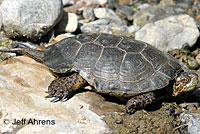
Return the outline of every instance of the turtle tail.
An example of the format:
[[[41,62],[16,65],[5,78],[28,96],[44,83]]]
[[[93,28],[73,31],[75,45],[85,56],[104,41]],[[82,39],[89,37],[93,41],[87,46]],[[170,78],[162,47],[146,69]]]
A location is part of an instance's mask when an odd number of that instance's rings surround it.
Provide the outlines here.
[[[24,55],[26,55],[31,58],[39,62],[43,62],[44,52],[40,50],[37,50],[29,48],[16,48],[12,49],[0,49],[0,52],[6,52],[19,54]]]

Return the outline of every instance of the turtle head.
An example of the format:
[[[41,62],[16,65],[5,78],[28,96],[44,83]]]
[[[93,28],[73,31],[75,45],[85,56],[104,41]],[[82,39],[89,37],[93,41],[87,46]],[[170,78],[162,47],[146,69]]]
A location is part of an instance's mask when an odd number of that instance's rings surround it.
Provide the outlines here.
[[[192,72],[184,72],[180,73],[175,79],[175,82],[173,86],[173,94],[171,95],[176,96],[182,93],[182,92],[186,92],[194,90],[195,86],[196,87],[198,83],[198,75],[196,73]]]

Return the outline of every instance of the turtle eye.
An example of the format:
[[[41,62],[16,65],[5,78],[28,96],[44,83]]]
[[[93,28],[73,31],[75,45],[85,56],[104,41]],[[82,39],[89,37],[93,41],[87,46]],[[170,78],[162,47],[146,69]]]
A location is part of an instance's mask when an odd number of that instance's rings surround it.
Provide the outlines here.
[[[187,83],[191,81],[191,78],[189,77],[183,77],[182,80],[184,83]]]

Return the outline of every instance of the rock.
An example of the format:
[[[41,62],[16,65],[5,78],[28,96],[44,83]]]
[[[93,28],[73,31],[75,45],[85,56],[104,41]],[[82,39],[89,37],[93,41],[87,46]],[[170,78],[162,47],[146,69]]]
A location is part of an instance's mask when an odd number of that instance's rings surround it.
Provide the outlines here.
[[[81,32],[85,33],[83,32],[101,32],[112,33],[112,29],[107,27],[106,26],[110,24],[111,20],[109,19],[98,19],[98,20],[90,22],[91,23],[82,23],[84,24],[80,27],[81,31]]]
[[[114,4],[116,5],[110,4],[109,8],[113,8],[111,9],[114,10],[116,9],[116,11],[115,11],[118,16],[123,20],[125,20],[123,21],[127,20],[131,22],[133,21],[133,16],[135,12],[135,9],[132,7],[124,5],[122,5]],[[127,21],[126,23],[128,23]]]
[[[180,118],[181,122],[183,122],[183,123],[188,125],[188,133],[191,134],[200,134],[200,120],[198,119],[194,116],[188,113],[181,113]]]
[[[99,19],[96,20],[88,23],[81,22],[79,23],[82,23],[82,27],[81,25],[80,28],[83,33],[86,32],[100,32],[113,34],[120,35],[124,35],[129,36],[130,33],[129,32],[128,28],[122,21],[111,9],[105,8],[95,8],[94,11],[95,17]]]
[[[71,12],[76,13],[78,9],[79,10],[82,10],[84,6],[85,7],[96,7],[100,5],[103,5],[107,3],[107,0],[74,0],[75,4],[71,6],[67,7],[66,7],[63,9],[67,12]]]
[[[94,11],[93,13],[93,8],[91,7],[84,7],[83,10],[83,15],[84,19],[91,21],[91,20],[95,20]]]
[[[16,1],[10,0],[4,0],[1,6],[0,12],[2,13],[2,30],[5,32],[8,37],[13,38],[27,38],[27,39],[32,41],[36,41],[39,39],[49,31],[50,31],[53,26],[61,19],[63,8],[61,0],[47,0],[43,1],[35,0],[37,1],[23,0],[14,0]]]
[[[196,41],[199,36],[199,31],[193,18],[188,15],[185,14],[183,15],[172,16],[155,22],[156,23],[151,23],[147,24],[138,31],[135,34],[135,38],[136,40],[140,40],[148,43],[163,51],[167,51],[171,48],[172,49],[182,48],[184,44],[189,44],[187,45],[192,46]]]
[[[65,12],[64,11],[63,16],[60,22],[57,24],[55,30],[56,28],[56,33],[58,34],[66,32],[70,32],[71,33],[75,31],[76,31],[76,30],[78,26],[77,15],[73,13],[69,13]]]
[[[47,67],[25,56],[18,56],[20,57],[11,58],[4,62],[0,63],[0,133],[13,133],[20,134],[35,133],[46,134],[47,132],[50,134],[56,133],[85,134],[102,134],[104,133],[109,134],[110,132],[107,126],[103,120],[101,120],[102,115],[108,114],[115,111],[118,112],[124,112],[124,106],[111,102],[105,101],[103,97],[93,92],[84,92],[76,94],[66,102],[60,102],[54,103],[50,102],[50,99],[45,99],[47,88],[50,83],[54,78],[47,68]],[[13,125],[12,123],[14,119],[23,120],[21,119],[31,120],[42,120],[43,124],[36,125],[27,124],[28,122],[24,125]]]
[[[129,33],[133,33],[139,30],[140,28],[140,26],[132,25],[130,26],[128,26]]]
[[[117,10],[119,13],[128,17],[129,16],[133,16],[133,15],[135,12],[134,8],[128,6],[122,5],[117,5]]]
[[[127,26],[122,24],[120,25],[121,21],[120,23],[118,22],[112,21],[114,20],[107,18],[103,18],[105,19],[99,19],[95,21],[93,21],[89,23],[85,23],[80,27],[81,31],[81,32],[85,33],[86,32],[97,32],[108,33],[118,35],[130,36],[130,34]]]
[[[134,24],[136,25],[143,26],[148,23],[155,22],[159,20],[163,19],[167,17],[181,14],[184,14],[185,12],[184,10],[177,6],[150,6],[145,8],[144,8],[136,13],[135,13],[133,17],[134,19]]]
[[[148,7],[149,7],[151,6],[147,3],[145,3],[140,5],[136,8],[138,8],[140,10],[144,9]]]
[[[95,8],[94,10],[94,14],[96,18],[100,19],[104,18],[108,18],[111,19],[120,24],[121,23],[122,23],[121,19],[110,9],[106,8]]]
[[[75,0],[62,0],[63,4],[63,6],[66,6],[75,4]]]

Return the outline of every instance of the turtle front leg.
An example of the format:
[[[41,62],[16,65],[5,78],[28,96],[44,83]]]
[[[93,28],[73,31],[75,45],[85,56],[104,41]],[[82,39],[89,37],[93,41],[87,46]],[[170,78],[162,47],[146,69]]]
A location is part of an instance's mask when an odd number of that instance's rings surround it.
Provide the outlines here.
[[[67,77],[59,77],[52,81],[48,88],[48,89],[47,93],[50,94],[46,96],[46,98],[50,98],[54,97],[54,99],[50,101],[52,102],[63,101],[67,100],[72,92],[78,89],[83,86],[86,82],[87,81],[83,79],[79,74],[75,73]]]
[[[140,109],[146,107],[146,106],[151,104],[155,102],[155,96],[154,92],[149,92],[145,94],[143,94],[136,96],[133,97],[129,100],[128,101],[126,105],[126,112],[130,114],[136,113],[134,112],[138,109]]]

